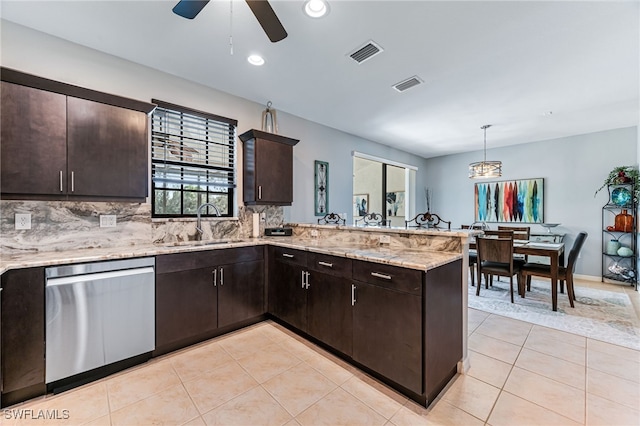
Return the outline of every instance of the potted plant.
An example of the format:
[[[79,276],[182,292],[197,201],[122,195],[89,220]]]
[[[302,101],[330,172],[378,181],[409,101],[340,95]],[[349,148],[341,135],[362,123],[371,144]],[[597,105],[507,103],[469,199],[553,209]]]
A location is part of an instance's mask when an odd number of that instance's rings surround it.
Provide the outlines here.
[[[632,184],[634,185],[634,198],[637,202],[640,198],[640,174],[637,168],[632,166],[620,166],[614,168],[609,174],[600,188],[595,192],[594,197],[602,189],[609,185]]]

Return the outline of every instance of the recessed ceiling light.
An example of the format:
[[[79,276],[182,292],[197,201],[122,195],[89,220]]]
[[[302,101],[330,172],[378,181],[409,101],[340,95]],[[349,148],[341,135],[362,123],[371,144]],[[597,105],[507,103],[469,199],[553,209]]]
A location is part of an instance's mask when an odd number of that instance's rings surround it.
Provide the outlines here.
[[[546,117],[549,117],[553,115],[553,111],[544,111],[542,115]]]
[[[319,18],[325,16],[329,11],[329,6],[327,2],[323,0],[307,0],[304,5],[303,9],[305,13],[310,17],[315,18]]]
[[[249,63],[256,66],[260,66],[264,64],[266,62],[265,61],[260,55],[252,54],[254,55],[250,55],[247,59]]]

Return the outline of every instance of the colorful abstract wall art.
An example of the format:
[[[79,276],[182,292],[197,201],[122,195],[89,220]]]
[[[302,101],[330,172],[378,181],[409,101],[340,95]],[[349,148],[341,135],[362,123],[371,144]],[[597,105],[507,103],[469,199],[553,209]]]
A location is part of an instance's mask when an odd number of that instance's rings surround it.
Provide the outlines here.
[[[475,184],[474,196],[475,200],[475,221],[489,222],[543,223],[544,201],[544,178],[532,179],[479,183]]]

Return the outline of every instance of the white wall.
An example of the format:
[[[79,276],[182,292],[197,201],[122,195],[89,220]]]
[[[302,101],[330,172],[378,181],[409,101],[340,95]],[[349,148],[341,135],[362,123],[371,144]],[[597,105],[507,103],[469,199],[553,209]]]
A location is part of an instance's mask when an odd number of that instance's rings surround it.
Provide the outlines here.
[[[252,128],[260,129],[261,113],[265,106],[164,73],[50,36],[7,21],[1,21],[0,62],[2,66],[59,81],[113,94],[145,101],[149,101],[154,98],[238,120],[238,135]],[[418,167],[418,178],[424,180],[426,159],[363,139],[283,112],[277,111],[279,134],[301,140],[294,150],[294,202],[291,208],[285,208],[285,220],[297,222],[315,222],[313,186],[314,182],[313,160],[329,161],[329,209],[334,212],[348,212],[351,221],[353,150]],[[272,100],[277,110],[277,98]],[[417,209],[424,208],[424,200]]]
[[[585,231],[589,234],[576,268],[576,273],[598,277],[601,275],[601,243],[602,239],[601,208],[607,201],[607,191],[603,190],[594,198],[595,191],[600,187],[610,171],[617,166],[636,164],[638,157],[638,127],[632,127],[525,144],[487,150],[487,159],[503,161],[503,176],[499,180],[544,178],[544,222],[563,224],[555,230],[569,234],[565,240],[569,249],[577,232]],[[427,161],[427,178],[424,184],[433,190],[432,210],[453,223],[454,228],[474,221],[474,180],[468,179],[468,163],[482,160],[482,151],[432,158]],[[547,231],[539,225],[532,225],[532,231]]]

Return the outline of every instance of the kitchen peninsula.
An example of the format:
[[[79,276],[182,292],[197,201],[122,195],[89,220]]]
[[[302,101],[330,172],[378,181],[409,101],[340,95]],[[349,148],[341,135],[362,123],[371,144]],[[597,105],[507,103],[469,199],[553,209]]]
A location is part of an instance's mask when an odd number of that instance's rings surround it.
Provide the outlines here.
[[[148,356],[154,356],[270,318],[283,324],[392,386],[424,405],[429,405],[457,371],[461,371],[466,352],[466,286],[465,262],[469,233],[465,231],[411,230],[293,224],[293,236],[182,242],[171,241],[118,247],[90,248],[68,251],[4,254],[0,256],[3,288],[2,329],[10,328],[16,319],[10,309],[12,297],[20,297],[21,283],[12,276],[30,271],[43,271],[46,266],[102,261],[135,257],[156,256],[156,350]],[[210,316],[207,327],[180,336],[180,330],[166,330],[162,324],[163,309],[159,304],[166,289],[179,290],[166,299],[179,304],[178,298],[186,298],[191,281],[172,280],[172,274],[179,278],[191,270],[209,278],[203,288],[214,296],[209,305],[202,303],[202,293],[193,293],[196,300]],[[12,337],[23,340],[13,347],[10,340],[4,339],[2,364],[28,359],[42,364],[43,319],[36,315],[37,322],[30,323],[33,332]],[[42,373],[43,365],[23,365],[31,374],[26,376],[28,383],[6,383],[18,379],[17,374],[4,378],[3,406],[47,392]],[[251,265],[258,273],[253,280],[235,279],[232,265]],[[239,295],[233,292],[235,282],[252,285],[252,289]],[[35,288],[39,297],[43,295],[44,281],[37,281],[23,288]],[[35,311],[44,310],[44,297],[29,305]],[[233,316],[239,310],[246,313],[242,317]],[[249,303],[245,297],[248,292],[253,294]],[[167,336],[161,349],[160,336]],[[239,308],[226,309],[231,303]],[[250,302],[252,309],[244,310]]]

